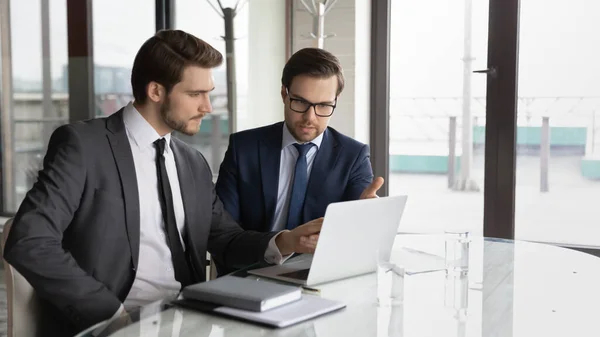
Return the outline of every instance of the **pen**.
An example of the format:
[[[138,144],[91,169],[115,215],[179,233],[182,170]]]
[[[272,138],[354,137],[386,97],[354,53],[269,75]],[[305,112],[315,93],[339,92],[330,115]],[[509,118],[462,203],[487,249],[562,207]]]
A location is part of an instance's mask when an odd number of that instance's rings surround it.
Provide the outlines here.
[[[306,292],[311,293],[320,294],[320,290],[318,289],[308,287],[304,286],[302,286],[302,289]]]

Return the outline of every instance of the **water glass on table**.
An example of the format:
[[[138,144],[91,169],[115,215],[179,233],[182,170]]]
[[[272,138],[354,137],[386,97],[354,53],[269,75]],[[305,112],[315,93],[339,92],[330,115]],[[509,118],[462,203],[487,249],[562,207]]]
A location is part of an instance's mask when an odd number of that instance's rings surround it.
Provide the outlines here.
[[[405,270],[403,266],[396,260],[392,258],[390,251],[377,251],[377,295],[379,306],[393,306],[402,304],[404,299],[404,292]]]
[[[446,271],[450,273],[466,273],[469,268],[469,246],[470,240],[468,231],[445,231],[445,257]]]

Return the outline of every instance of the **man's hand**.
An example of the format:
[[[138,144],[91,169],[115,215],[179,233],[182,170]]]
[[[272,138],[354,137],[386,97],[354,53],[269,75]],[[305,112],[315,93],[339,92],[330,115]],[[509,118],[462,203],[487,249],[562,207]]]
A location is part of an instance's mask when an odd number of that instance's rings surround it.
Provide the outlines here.
[[[285,231],[278,235],[275,242],[280,252],[283,256],[293,253],[314,253],[323,221],[323,218],[319,218],[302,225],[290,231]]]
[[[376,177],[373,181],[363,192],[360,197],[360,199],[378,198],[376,197],[378,197],[376,193],[381,188],[384,183],[384,179],[381,177]]]

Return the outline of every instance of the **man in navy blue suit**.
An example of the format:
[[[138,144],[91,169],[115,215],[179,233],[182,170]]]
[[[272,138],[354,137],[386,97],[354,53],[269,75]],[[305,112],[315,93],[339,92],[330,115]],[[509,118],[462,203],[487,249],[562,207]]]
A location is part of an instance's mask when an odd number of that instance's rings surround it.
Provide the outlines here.
[[[306,222],[323,217],[329,203],[376,197],[376,193],[383,183],[383,179],[379,177],[374,180],[370,160],[369,147],[327,126],[335,109],[344,86],[344,77],[339,60],[329,52],[315,48],[307,48],[299,51],[292,56],[283,69],[281,95],[284,105],[284,122],[231,134],[224,160],[220,167],[216,190],[226,209],[244,229],[260,231],[290,230]]]

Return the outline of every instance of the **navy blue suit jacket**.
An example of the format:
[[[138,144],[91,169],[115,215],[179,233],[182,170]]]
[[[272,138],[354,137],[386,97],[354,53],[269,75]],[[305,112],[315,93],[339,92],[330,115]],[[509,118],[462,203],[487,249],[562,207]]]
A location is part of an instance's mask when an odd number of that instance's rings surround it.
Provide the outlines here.
[[[283,121],[272,125],[231,134],[225,157],[220,167],[216,190],[226,209],[244,229],[266,232],[272,229],[277,201],[283,126]],[[309,179],[304,206],[304,219],[308,221],[324,216],[327,207],[330,203],[358,199],[363,191],[372,182],[373,177],[368,146],[342,134],[329,126],[325,131],[321,145],[315,157]]]

